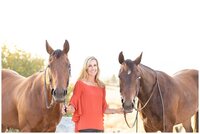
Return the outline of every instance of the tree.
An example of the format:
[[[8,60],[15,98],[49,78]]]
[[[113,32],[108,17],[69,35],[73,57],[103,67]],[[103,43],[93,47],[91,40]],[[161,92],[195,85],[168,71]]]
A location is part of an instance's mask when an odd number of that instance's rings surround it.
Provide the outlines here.
[[[44,59],[37,57],[32,57],[31,54],[19,49],[15,48],[14,52],[12,52],[5,46],[7,45],[3,45],[2,48],[2,68],[4,68],[14,70],[20,74],[26,77],[32,75],[32,74],[37,72],[44,68]]]

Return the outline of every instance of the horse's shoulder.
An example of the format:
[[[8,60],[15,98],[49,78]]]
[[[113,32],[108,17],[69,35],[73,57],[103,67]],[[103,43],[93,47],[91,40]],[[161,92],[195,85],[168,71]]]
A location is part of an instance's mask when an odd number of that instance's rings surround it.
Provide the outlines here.
[[[43,83],[43,78],[44,76],[42,72],[38,72],[26,78],[23,82],[26,86],[28,88],[25,88],[29,91],[33,89],[34,90],[38,88],[38,87],[41,88],[41,86],[44,82]]]

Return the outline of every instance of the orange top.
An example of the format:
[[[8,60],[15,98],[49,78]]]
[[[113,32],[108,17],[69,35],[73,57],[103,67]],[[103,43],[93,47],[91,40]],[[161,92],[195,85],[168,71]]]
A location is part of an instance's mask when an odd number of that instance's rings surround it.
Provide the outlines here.
[[[105,92],[105,88],[102,88],[95,86],[88,85],[83,82],[79,80],[75,85],[72,98],[71,97],[70,103],[75,109],[72,119],[75,123],[75,132],[78,132],[78,130],[87,129],[93,129],[104,130],[103,120],[104,114],[104,112],[108,106],[106,101],[105,98],[106,93]]]

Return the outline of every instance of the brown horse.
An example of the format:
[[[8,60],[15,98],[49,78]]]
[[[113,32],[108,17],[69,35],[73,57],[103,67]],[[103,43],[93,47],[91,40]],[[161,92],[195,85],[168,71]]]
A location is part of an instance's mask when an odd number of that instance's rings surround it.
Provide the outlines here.
[[[45,71],[34,74],[26,78],[13,71],[5,69],[2,70],[2,132],[6,131],[7,128],[13,128],[18,129],[23,132],[48,132],[56,130],[56,126],[60,121],[62,116],[61,109],[62,102],[64,102],[67,93],[67,89],[69,81],[70,71],[70,63],[68,58],[69,45],[67,39],[64,44],[63,50],[53,50],[46,40],[46,50],[50,56],[48,65]]]
[[[173,126],[177,124],[182,123],[184,128],[188,132],[192,132],[191,122],[191,118],[194,114],[198,114],[198,70],[188,69],[180,71],[173,75],[172,77],[161,71],[157,71],[150,68],[144,65],[140,64],[142,56],[142,54],[133,61],[129,59],[125,60],[122,51],[119,55],[118,59],[121,66],[119,74],[120,84],[120,91],[122,98],[122,104],[125,111],[125,114],[135,109],[139,112],[143,120],[144,128],[146,132],[154,132],[158,131],[165,132],[173,132]],[[136,96],[138,99],[138,108],[135,102]],[[198,121],[196,118],[196,130],[198,125]]]

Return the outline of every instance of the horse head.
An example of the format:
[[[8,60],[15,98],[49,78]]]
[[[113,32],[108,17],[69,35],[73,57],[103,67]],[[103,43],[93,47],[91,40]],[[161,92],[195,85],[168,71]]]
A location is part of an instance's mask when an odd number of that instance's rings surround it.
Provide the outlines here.
[[[125,60],[122,52],[120,52],[118,59],[121,65],[119,73],[120,87],[120,92],[122,99],[121,98],[123,108],[126,113],[131,112],[132,112],[133,109],[135,104],[135,97],[137,97],[139,91],[140,85],[140,80],[141,76],[139,71],[138,68],[138,64],[140,64],[142,56],[142,52],[139,57],[138,57],[133,61],[129,59]]]
[[[50,90],[51,90],[51,94],[56,102],[64,102],[65,98],[65,97],[67,94],[67,88],[69,83],[69,79],[71,71],[70,63],[68,58],[69,44],[67,40],[66,39],[63,48],[63,50],[53,50],[52,48],[46,40],[46,50],[49,55],[50,55],[49,57],[48,66],[46,70],[48,75]]]

